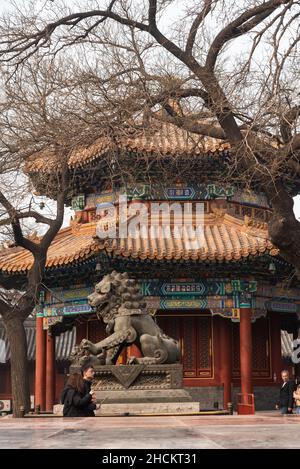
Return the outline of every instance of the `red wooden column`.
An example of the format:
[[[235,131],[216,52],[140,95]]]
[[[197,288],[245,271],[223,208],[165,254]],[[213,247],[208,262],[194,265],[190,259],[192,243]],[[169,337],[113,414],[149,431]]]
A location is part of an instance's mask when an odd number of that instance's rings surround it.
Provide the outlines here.
[[[43,329],[43,317],[36,315],[36,356],[35,379],[35,406],[40,406],[40,410],[45,410],[45,359],[46,355],[45,332]]]
[[[46,341],[46,411],[50,412],[54,411],[53,410],[55,391],[55,336],[52,336],[48,330]]]
[[[252,379],[252,339],[251,322],[252,312],[251,308],[241,308],[240,311],[240,359],[241,381],[241,394],[248,394],[253,392]]]
[[[224,387],[224,392],[223,401],[224,409],[227,409],[228,402],[232,402],[231,388],[232,376],[232,324],[230,319],[220,318],[220,345],[221,373],[221,382]]]
[[[269,312],[270,318],[270,324],[271,346],[272,370],[272,375],[274,382],[280,383],[281,381],[282,362],[281,341],[281,335],[280,312]]]
[[[251,308],[245,305],[246,306],[240,308],[240,361],[241,383],[241,392],[238,396],[238,401],[237,408],[238,414],[254,414],[255,412],[252,379],[252,331],[251,322],[252,312]]]

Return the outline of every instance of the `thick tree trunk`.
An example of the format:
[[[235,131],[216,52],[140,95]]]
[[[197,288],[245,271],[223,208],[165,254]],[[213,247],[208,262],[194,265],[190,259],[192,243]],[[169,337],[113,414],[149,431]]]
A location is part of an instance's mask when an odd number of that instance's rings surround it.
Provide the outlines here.
[[[11,318],[3,318],[11,350],[11,382],[12,390],[13,412],[13,417],[22,417],[22,412],[21,408],[23,407],[26,413],[30,410],[30,394],[28,370],[27,351],[27,342],[23,320],[17,317]]]
[[[300,224],[294,215],[293,208],[294,203],[293,199],[281,186],[276,194],[273,190],[268,189],[267,193],[272,204],[273,210],[272,216],[268,224],[270,238],[272,242],[280,251],[280,255],[289,263],[295,267],[298,278],[300,278]]]

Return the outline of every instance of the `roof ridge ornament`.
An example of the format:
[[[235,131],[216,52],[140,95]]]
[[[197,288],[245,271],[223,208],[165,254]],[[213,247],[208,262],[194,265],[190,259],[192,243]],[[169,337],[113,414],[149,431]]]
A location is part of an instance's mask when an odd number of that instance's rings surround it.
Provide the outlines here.
[[[266,230],[268,229],[268,227],[267,223],[262,221],[258,221],[253,217],[247,216],[249,215],[244,215],[244,224],[246,227],[255,229]]]
[[[82,219],[82,215],[81,212],[77,212],[76,214],[75,212],[74,218],[71,216],[69,224],[70,228],[71,228],[72,234],[77,234],[80,230],[81,223],[80,223]]]
[[[219,207],[212,205],[211,208],[211,210],[215,219],[218,220],[219,220],[223,219],[226,214],[227,211],[226,208]]]

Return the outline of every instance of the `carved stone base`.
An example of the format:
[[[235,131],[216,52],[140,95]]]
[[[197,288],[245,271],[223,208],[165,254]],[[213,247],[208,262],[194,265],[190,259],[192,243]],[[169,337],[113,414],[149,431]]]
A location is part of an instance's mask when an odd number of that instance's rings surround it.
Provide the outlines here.
[[[94,366],[95,372],[95,377],[92,386],[97,398],[97,402],[101,404],[101,408],[95,415],[132,415],[155,414],[164,413],[169,414],[199,412],[199,402],[193,402],[191,397],[187,391],[183,389],[183,372],[181,364],[146,365],[134,364],[129,365],[105,365]],[[80,372],[79,368],[73,365],[70,369],[70,372]],[[61,414],[63,409],[57,407],[56,412]]]
[[[160,403],[181,403],[192,402],[193,400],[187,391],[183,389],[170,389],[148,390],[133,390],[129,389],[129,390],[118,391],[114,390],[106,391],[95,391],[96,396],[99,403],[103,402],[103,404],[128,404],[145,403],[149,404]]]
[[[133,365],[112,365],[94,366],[95,372],[95,376],[92,388],[96,391],[151,390],[157,390],[180,389],[183,387],[183,376],[182,365],[178,364],[146,365],[131,364]],[[79,368],[71,365],[70,372],[80,372]]]
[[[103,403],[100,409],[94,412],[96,416],[118,416],[141,415],[150,415],[168,414],[172,415],[181,414],[199,413],[199,402],[176,402],[142,403],[138,402],[136,403]],[[53,411],[56,416],[63,416],[63,405],[55,405]]]

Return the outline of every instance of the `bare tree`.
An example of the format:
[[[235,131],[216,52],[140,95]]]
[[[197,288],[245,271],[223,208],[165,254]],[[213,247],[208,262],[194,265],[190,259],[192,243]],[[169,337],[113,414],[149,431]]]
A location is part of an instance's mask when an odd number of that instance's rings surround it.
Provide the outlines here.
[[[43,3],[44,9],[36,11],[32,2],[26,2],[20,10],[15,6],[15,16],[3,18],[1,26],[0,58],[15,70],[38,53],[66,56],[80,46],[85,51],[86,63],[85,92],[90,97],[93,85],[94,95],[86,101],[92,120],[97,117],[104,99],[107,122],[120,122],[142,113],[153,118],[169,122],[197,134],[229,141],[232,174],[251,186],[263,188],[273,205],[273,215],[269,224],[269,231],[272,242],[279,248],[282,256],[300,272],[300,226],[293,213],[293,196],[298,188],[300,137],[298,124],[299,110],[299,0],[241,0],[237,1],[209,0],[182,2],[181,8],[174,15],[175,0],[146,0],[142,1],[113,0],[105,2],[89,1],[84,6],[57,1]],[[158,106],[164,109],[164,113],[156,113]]]
[[[0,191],[0,203],[7,214],[7,218],[1,222],[10,225],[12,229],[15,244],[29,251],[33,257],[33,263],[28,273],[25,285],[21,288],[8,279],[1,282],[0,295],[0,311],[6,330],[11,350],[11,367],[13,410],[14,417],[22,416],[21,405],[27,412],[30,408],[28,375],[27,368],[27,348],[26,337],[23,322],[32,313],[34,308],[39,303],[39,295],[49,246],[62,225],[64,210],[65,182],[63,177],[60,192],[57,197],[57,213],[55,218],[49,218],[35,210],[29,209],[24,211],[15,207],[11,202],[8,195]],[[34,242],[30,236],[24,236],[21,221],[27,218],[34,218],[36,222],[48,225],[46,233]]]
[[[71,134],[67,130],[77,126],[67,116],[67,101],[73,106],[72,88],[68,79],[69,68],[63,69],[60,63],[57,68],[53,61],[43,63],[39,60],[34,63],[26,64],[7,82],[7,71],[2,70],[2,87],[0,111],[0,232],[6,240],[6,244],[29,251],[32,256],[32,264],[25,278],[0,275],[0,311],[11,347],[11,374],[12,384],[13,414],[16,418],[22,414],[21,407],[28,411],[30,407],[30,398],[27,368],[27,347],[24,322],[38,304],[40,291],[45,269],[48,248],[62,225],[64,214],[64,206],[69,184],[69,174],[66,163],[72,145]],[[52,173],[47,182],[48,192],[56,201],[56,207],[45,213],[45,202],[40,203],[32,193],[29,179],[23,174],[23,166],[27,155],[46,146],[54,146],[60,161],[59,170]],[[39,233],[32,234],[32,226],[38,229]],[[62,142],[62,135],[67,138]]]

